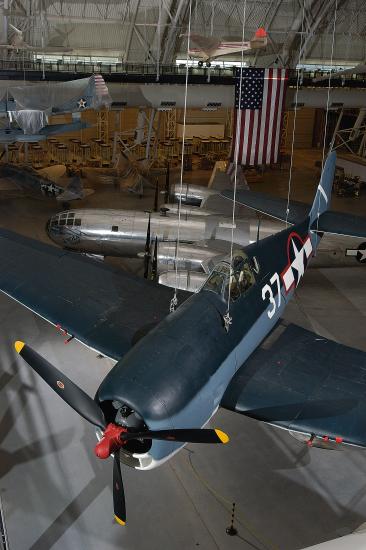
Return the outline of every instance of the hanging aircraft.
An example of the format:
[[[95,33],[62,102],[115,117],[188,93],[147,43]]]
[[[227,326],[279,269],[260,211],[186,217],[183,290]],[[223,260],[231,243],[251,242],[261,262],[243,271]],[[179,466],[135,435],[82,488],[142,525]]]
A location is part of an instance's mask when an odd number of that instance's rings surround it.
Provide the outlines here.
[[[348,76],[352,78],[352,75],[365,74],[366,76],[366,64],[362,63],[352,67],[336,71],[333,71],[327,74],[321,76],[317,76],[313,78],[313,82],[329,81],[329,78],[333,79],[340,78],[345,80]]]
[[[0,290],[91,348],[118,361],[102,382],[93,399],[29,346],[20,340],[15,343],[16,351],[68,405],[98,429],[99,441],[94,450],[100,460],[113,456],[113,500],[116,522],[125,525],[126,509],[120,462],[137,469],[148,470],[161,465],[181,449],[186,442],[227,443],[229,438],[220,430],[203,429],[220,406],[284,429],[300,440],[330,449],[341,445],[366,448],[366,432],[364,422],[366,412],[364,371],[366,367],[366,354],[317,335],[292,324],[286,326],[280,320],[313,255],[324,231],[366,237],[366,219],[328,212],[335,167],[335,153],[331,153],[326,162],[312,207],[290,203],[289,219],[291,226],[276,234],[243,248],[234,246],[232,255],[217,264],[200,292],[187,298],[186,293],[172,294],[170,290],[110,267],[5,230],[0,229],[0,255],[2,259]],[[282,219],[286,214],[286,201],[267,199],[261,210]],[[238,192],[238,202],[257,208],[257,201],[248,197],[248,192]]]
[[[64,248],[100,257],[111,256],[120,256],[134,258],[151,258],[151,246],[157,239],[157,274],[175,266],[186,271],[199,271],[208,274],[217,260],[224,257],[229,253],[231,237],[236,245],[244,246],[256,240],[258,231],[258,220],[255,216],[245,219],[237,219],[232,231],[232,218],[215,213],[202,216],[196,215],[190,218],[181,216],[179,235],[180,245],[177,251],[177,238],[178,216],[162,208],[160,213],[127,210],[91,209],[70,210],[56,214],[47,223],[46,229],[51,240]],[[279,223],[268,220],[261,222],[261,235],[266,236],[278,231]],[[151,266],[145,268],[146,277],[150,277],[148,273]]]
[[[2,192],[19,190],[27,194],[34,196],[50,198],[54,198],[58,201],[64,203],[82,199],[95,192],[91,189],[84,188],[80,177],[76,175],[69,180],[63,185],[61,185],[61,179],[66,170],[65,165],[57,165],[37,171],[28,165],[17,165],[8,163],[0,164],[0,197]]]
[[[12,31],[12,35],[8,44],[0,44],[0,49],[20,51],[26,50],[27,51],[33,51],[47,53],[56,53],[58,52],[62,53],[71,52],[72,48],[65,47],[61,46],[37,47],[29,45],[24,39],[24,30],[19,29],[10,23],[9,22],[9,26]]]
[[[0,130],[0,143],[8,144],[15,142],[37,142],[45,140],[49,136],[80,130],[92,126],[81,120],[81,112],[87,109],[99,109],[103,107],[109,107],[112,101],[103,77],[99,75],[94,75],[88,78],[56,83],[49,82],[33,85],[16,86],[3,89],[0,101],[0,112],[9,118],[7,127]],[[68,123],[56,124],[49,124],[49,115],[62,113],[72,113],[73,122]]]
[[[203,207],[181,207],[180,236],[180,243],[177,249],[178,205],[164,205],[159,212],[103,209],[74,209],[59,213],[48,220],[46,230],[51,240],[63,248],[92,256],[99,260],[109,256],[133,258],[140,257],[144,262],[144,273],[146,278],[157,278],[160,284],[192,292],[198,291],[218,261],[223,259],[229,252],[231,244],[232,204],[217,194],[218,199],[208,210]],[[359,247],[363,246],[362,240],[328,235],[322,240],[312,267],[347,267],[359,265]],[[284,228],[283,221],[259,217],[246,208],[238,205],[235,210],[235,224],[233,239],[235,244],[245,246],[267,236],[275,234]],[[153,258],[156,254],[156,266],[153,268]]]
[[[209,37],[191,33],[190,36],[190,41],[198,46],[194,48],[189,47],[188,54],[191,58],[199,59],[198,64],[201,67],[205,61],[207,67],[211,67],[211,61],[219,57],[226,55],[261,49],[265,48],[267,46],[268,36],[266,32],[263,28],[259,28],[250,41],[240,41],[221,40],[211,36]]]

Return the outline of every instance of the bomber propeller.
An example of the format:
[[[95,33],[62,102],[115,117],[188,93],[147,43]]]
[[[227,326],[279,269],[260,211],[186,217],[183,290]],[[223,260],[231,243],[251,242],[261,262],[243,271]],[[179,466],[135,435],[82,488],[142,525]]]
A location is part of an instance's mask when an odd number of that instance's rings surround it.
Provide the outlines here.
[[[122,525],[126,524],[126,514],[125,497],[120,463],[117,451],[129,441],[134,439],[143,440],[162,440],[189,443],[228,443],[229,437],[219,429],[184,429],[135,432],[113,423],[106,424],[102,410],[97,403],[79,387],[54,366],[30,347],[20,341],[15,341],[15,348],[17,352],[72,409],[92,424],[103,430],[103,437],[95,447],[95,453],[98,458],[105,459],[114,454],[113,475],[113,499],[115,520]]]

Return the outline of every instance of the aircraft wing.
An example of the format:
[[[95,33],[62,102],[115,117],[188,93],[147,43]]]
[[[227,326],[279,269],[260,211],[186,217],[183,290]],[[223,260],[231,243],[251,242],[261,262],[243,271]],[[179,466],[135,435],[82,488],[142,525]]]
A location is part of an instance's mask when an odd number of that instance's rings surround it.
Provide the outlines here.
[[[204,54],[210,55],[214,49],[215,50],[220,44],[220,40],[214,37],[209,37],[191,33],[190,35],[190,39],[194,45],[195,44]]]
[[[221,402],[222,407],[288,430],[305,434],[314,434],[321,437],[328,436],[332,441],[339,437],[345,443],[366,447],[366,353],[334,342],[293,324],[279,324],[239,370],[230,382]]]
[[[137,339],[162,320],[169,312],[170,301],[173,295],[171,290],[91,259],[22,236],[0,228],[0,255],[2,259],[0,271],[0,290],[54,325],[59,325],[69,333],[86,345],[109,357],[118,360],[133,346]],[[180,292],[180,302],[187,297],[188,293]]]

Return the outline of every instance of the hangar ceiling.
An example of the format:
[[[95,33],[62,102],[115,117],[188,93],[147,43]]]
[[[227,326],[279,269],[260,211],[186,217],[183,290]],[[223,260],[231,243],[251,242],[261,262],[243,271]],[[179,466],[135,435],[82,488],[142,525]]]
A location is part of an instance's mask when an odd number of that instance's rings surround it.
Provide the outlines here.
[[[115,57],[126,62],[170,63],[186,55],[187,41],[182,35],[187,32],[189,9],[189,0],[118,0],[95,1],[57,0],[2,0],[0,10],[1,14],[0,35],[2,45],[10,42],[13,32],[11,24],[22,31],[27,44],[41,48],[42,44],[49,47],[61,48],[70,55],[87,55]],[[326,64],[330,58],[335,5],[337,1],[334,62],[342,65],[359,63],[366,59],[366,0],[230,0],[192,0],[192,13],[191,24],[192,32],[219,37],[241,37],[245,5],[245,38],[249,39],[260,25],[268,30],[270,43],[264,56],[254,55],[247,60],[252,64],[265,65],[277,60],[285,65],[294,66],[298,61],[306,63]]]

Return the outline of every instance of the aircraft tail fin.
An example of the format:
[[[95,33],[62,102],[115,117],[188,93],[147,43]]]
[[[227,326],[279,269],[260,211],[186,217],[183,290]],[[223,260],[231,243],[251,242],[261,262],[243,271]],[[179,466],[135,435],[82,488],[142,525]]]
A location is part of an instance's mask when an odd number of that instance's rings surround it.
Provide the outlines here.
[[[320,218],[321,214],[322,214],[329,209],[331,200],[331,195],[333,183],[336,164],[336,154],[333,150],[328,156],[324,166],[316,193],[310,213],[310,225],[312,225],[315,220]]]

